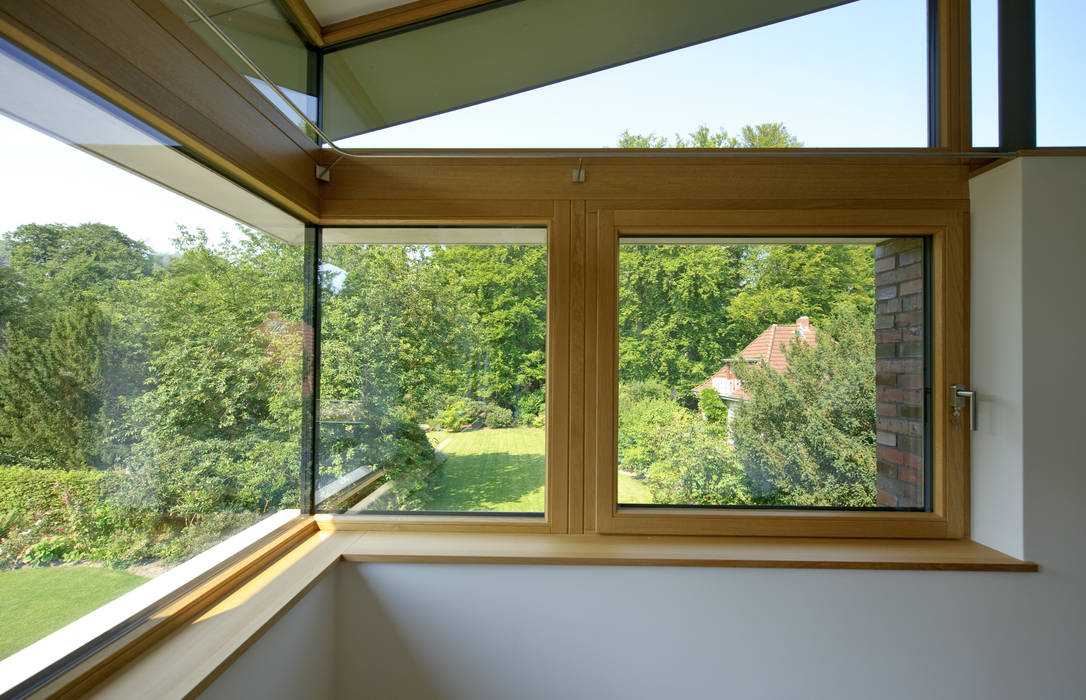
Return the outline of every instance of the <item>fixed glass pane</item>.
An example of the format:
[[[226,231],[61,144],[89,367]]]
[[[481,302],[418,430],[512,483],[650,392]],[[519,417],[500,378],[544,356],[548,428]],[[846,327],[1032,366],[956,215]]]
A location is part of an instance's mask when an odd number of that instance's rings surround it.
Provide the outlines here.
[[[1072,0],[1036,0],[1037,146],[1081,146],[1086,144],[1086,136],[1082,131],[1082,116],[1086,111],[1086,50],[1081,38],[1081,29],[1086,21],[1086,4]]]
[[[321,355],[317,486],[316,499],[320,510],[356,513],[379,511],[541,513],[544,509],[545,473],[547,270],[546,229],[370,228],[325,230],[321,272]]]
[[[212,20],[276,85],[311,121],[316,121],[318,113],[316,87],[311,70],[314,57],[285,15],[279,2],[271,0],[198,0],[197,4]],[[224,42],[181,0],[165,0],[168,5],[239,73],[247,78],[263,95],[300,128],[307,130],[295,112]]]
[[[927,427],[925,244],[921,238],[822,240],[799,239],[752,242],[748,239],[631,237],[620,239],[619,280],[618,502],[622,505],[644,505],[924,509]]]
[[[971,55],[972,143],[974,147],[995,147],[999,145],[998,42],[998,25],[997,0],[970,0],[971,25]]]
[[[363,148],[583,147],[598,148],[621,146],[623,133],[661,140],[677,146],[677,134],[693,145],[706,145],[686,136],[703,125],[714,134],[723,129],[747,146],[870,147],[927,145],[927,0],[860,0],[786,20],[593,73],[607,63],[581,67],[576,78],[537,88],[544,79],[452,104],[491,101],[419,120],[437,109],[398,116],[383,107],[381,98],[392,90],[410,93],[412,99],[427,100],[460,88],[466,77],[499,73],[519,56],[519,43],[507,51],[486,51],[467,41],[453,56],[477,50],[486,69],[452,71],[458,64],[443,54],[435,60],[423,45],[402,65],[373,59],[353,70],[352,51],[377,56],[384,42],[407,42],[414,32],[331,53],[325,58],[326,124],[335,137],[373,130],[341,144]],[[780,123],[795,137],[788,143],[744,140],[741,127]],[[616,37],[614,3],[603,3],[607,20],[593,38],[559,44],[574,51]],[[702,21],[696,11],[687,15],[671,4],[640,4],[677,21]],[[544,11],[551,3],[514,3],[479,15]],[[548,65],[571,54],[565,48],[556,55],[554,39],[526,23],[536,37],[544,37]],[[744,3],[743,10],[766,11],[766,3]],[[736,3],[707,3],[717,9],[736,10]],[[399,80],[378,82],[378,74],[387,70]],[[563,26],[578,27],[581,23],[561,17]],[[580,16],[582,2],[570,12]],[[711,145],[729,146],[727,138]],[[438,31],[452,22],[424,31]]]
[[[180,152],[176,145],[9,45],[0,42],[0,188],[6,193],[0,213],[0,602],[0,675],[5,681],[76,650],[107,630],[84,626],[72,637],[63,630],[44,642],[48,651],[19,650],[169,570],[168,583],[206,565],[191,560],[236,533],[254,533],[298,514],[301,411],[302,249],[283,240],[297,238],[301,226]],[[216,192],[216,207],[252,221],[269,221],[281,237],[259,231],[151,182],[151,178]],[[109,625],[152,604],[145,588],[133,595],[143,603],[111,620]],[[148,176],[147,180],[91,154],[100,154]],[[146,584],[163,596],[171,591],[158,580]]]

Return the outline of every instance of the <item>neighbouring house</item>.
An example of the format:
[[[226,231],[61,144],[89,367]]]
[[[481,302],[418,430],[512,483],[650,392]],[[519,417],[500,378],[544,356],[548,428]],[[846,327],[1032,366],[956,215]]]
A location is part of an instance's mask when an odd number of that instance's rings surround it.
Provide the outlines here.
[[[787,349],[795,342],[801,341],[810,344],[817,344],[817,329],[811,325],[808,316],[801,316],[792,324],[772,324],[760,334],[740,352],[738,357],[727,359],[722,367],[710,378],[692,389],[695,396],[706,388],[713,387],[727,404],[729,411],[728,416],[729,424],[733,415],[732,409],[750,398],[742,387],[742,383],[735,371],[735,366],[739,363],[749,364],[762,362],[780,372],[788,372]]]

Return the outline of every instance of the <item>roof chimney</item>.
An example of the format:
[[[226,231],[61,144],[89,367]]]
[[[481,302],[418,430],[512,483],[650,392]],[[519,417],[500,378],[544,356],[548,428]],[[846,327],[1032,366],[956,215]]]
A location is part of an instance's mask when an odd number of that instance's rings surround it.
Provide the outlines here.
[[[796,319],[796,325],[803,329],[807,329],[810,328],[810,322],[808,316],[802,316]]]

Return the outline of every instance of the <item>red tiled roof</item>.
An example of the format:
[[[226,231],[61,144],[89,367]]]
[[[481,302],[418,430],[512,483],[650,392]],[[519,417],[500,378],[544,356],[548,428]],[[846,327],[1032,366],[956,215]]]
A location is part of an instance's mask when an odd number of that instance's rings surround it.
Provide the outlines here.
[[[807,322],[807,317],[801,317],[796,324],[774,324],[767,328],[741,351],[739,357],[748,362],[763,362],[779,372],[788,372],[788,365],[785,350],[794,342],[800,341],[809,344],[817,344],[817,330]],[[733,360],[729,360],[709,379],[693,389],[694,393],[712,386],[712,378],[734,378],[731,366]],[[730,394],[722,394],[722,398],[748,399],[749,395],[740,387]]]
[[[749,361],[761,360],[778,371],[785,372],[789,369],[783,348],[787,348],[794,342],[801,340],[809,344],[815,344],[817,330],[811,325],[802,326],[797,324],[773,324],[764,331],[741,351],[740,356]]]

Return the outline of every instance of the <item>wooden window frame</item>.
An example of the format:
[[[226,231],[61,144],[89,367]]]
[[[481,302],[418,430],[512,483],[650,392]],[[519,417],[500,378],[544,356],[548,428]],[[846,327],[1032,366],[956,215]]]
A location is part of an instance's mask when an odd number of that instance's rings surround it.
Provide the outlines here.
[[[968,377],[967,230],[961,217],[943,211],[891,210],[728,211],[603,209],[598,212],[595,294],[598,312],[595,324],[597,354],[595,467],[595,517],[597,532],[608,534],[646,534],[817,537],[960,538],[967,534],[968,435],[964,426],[951,424],[947,393],[941,389]],[[800,510],[779,509],[623,508],[617,504],[618,248],[622,235],[685,236],[713,235],[770,238],[776,236],[849,237],[872,236],[930,237],[932,250],[931,284],[932,410],[931,512]]]
[[[546,388],[544,512],[538,515],[504,515],[499,512],[466,511],[462,514],[395,512],[378,512],[366,514],[313,513],[321,527],[335,530],[484,532],[531,534],[563,534],[568,532],[569,482],[569,359],[570,299],[571,209],[568,202],[537,202],[528,207],[535,215],[512,217],[507,215],[413,219],[409,220],[377,218],[362,224],[355,222],[343,227],[390,226],[399,225],[461,227],[526,226],[545,227],[547,232],[547,297],[545,355]]]
[[[890,203],[885,197],[831,200],[645,198],[660,175],[673,174],[672,165],[650,159],[615,162],[613,173],[597,167],[598,186],[612,192],[609,175],[628,174],[629,199],[542,199],[565,185],[541,184],[540,178],[554,167],[550,162],[484,165],[459,161],[424,164],[404,158],[402,173],[398,164],[383,164],[386,171],[377,175],[411,191],[423,183],[451,183],[440,200],[388,199],[395,191],[378,192],[374,201],[338,201],[330,225],[545,225],[548,231],[548,274],[546,511],[541,518],[468,513],[462,515],[384,514],[361,515],[317,514],[321,529],[338,530],[547,534],[682,535],[954,539],[968,536],[968,436],[961,426],[951,424],[945,386],[968,382],[968,211],[961,200],[903,199]],[[625,234],[855,237],[860,236],[922,236],[931,240],[931,264],[932,496],[930,512],[797,510],[619,508],[616,501],[617,237]],[[724,158],[700,174],[706,191],[741,174],[746,187],[788,190],[791,196],[813,193],[791,190],[813,174],[796,174],[794,182],[776,183],[778,164],[741,162]],[[918,184],[923,173],[904,160],[901,175],[888,174],[885,188],[896,182],[920,195],[919,187],[939,188],[939,177],[926,176],[926,186]],[[494,196],[492,168],[502,174],[511,199],[477,199],[483,194]],[[344,187],[355,191],[359,183],[343,173]],[[827,174],[849,164],[826,165]]]

